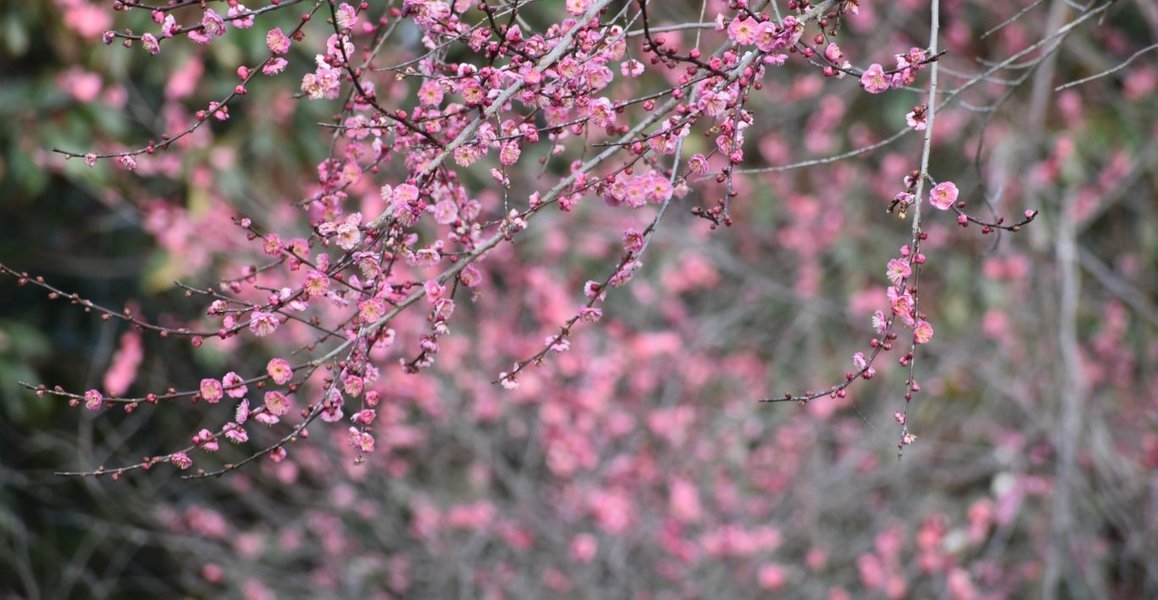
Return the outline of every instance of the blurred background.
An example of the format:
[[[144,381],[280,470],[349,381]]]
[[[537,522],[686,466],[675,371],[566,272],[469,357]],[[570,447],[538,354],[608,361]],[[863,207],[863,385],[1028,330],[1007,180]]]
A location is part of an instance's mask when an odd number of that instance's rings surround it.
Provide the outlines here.
[[[885,354],[873,380],[807,404],[758,404],[758,399],[838,384],[871,337],[870,315],[885,305],[885,264],[907,240],[908,224],[884,211],[920,157],[920,137],[911,134],[868,154],[801,169],[790,165],[863,147],[894,135],[922,95],[901,90],[870,97],[851,78],[827,79],[795,56],[752,97],[745,168],[775,168],[740,178],[732,227],[713,231],[689,209],[713,206],[721,188],[700,184],[671,207],[633,283],[610,292],[602,323],[581,328],[569,351],[526,373],[514,392],[490,383],[514,361],[532,355],[582,301],[582,283],[611,273],[625,226],[643,227],[652,216],[586,199],[574,213],[551,212],[488,261],[484,292],[460,305],[436,367],[415,377],[384,360],[378,451],[355,466],[343,426],[318,423],[284,463],[262,462],[221,479],[187,481],[166,464],[119,479],[62,477],[53,473],[127,464],[182,448],[200,427],[220,427],[231,408],[174,404],[90,413],[21,383],[77,390],[122,388],[125,395],[189,388],[227,371],[255,374],[295,340],[237,341],[194,348],[187,341],[141,333],[0,275],[0,598],[126,597],[495,598],[1135,598],[1158,597],[1158,148],[1158,6],[1140,0],[1086,7],[1057,0],[1002,4],[942,1],[942,86],[950,92],[1043,39],[1045,43],[959,94],[938,112],[931,174],[957,183],[972,214],[1013,220],[1030,208],[1041,215],[1020,233],[995,235],[957,226],[950,213],[929,214],[920,302],[937,331],[915,364],[922,387],[908,414],[917,442],[896,458],[906,370]],[[259,260],[261,251],[229,219],[244,214],[288,236],[310,233],[296,202],[309,194],[318,163],[330,153],[332,104],[294,99],[320,33],[294,52],[290,72],[255,84],[230,115],[130,173],[101,162],[94,169],[50,151],[129,148],[184,126],[194,111],[233,89],[236,66],[259,60],[268,28],[295,23],[303,9],[286,9],[207,46],[175,41],[158,55],[99,43],[105,29],[154,26],[87,0],[0,4],[0,263],[116,311],[129,307],[156,323],[197,323],[207,304],[172,284],[209,285]],[[838,39],[854,65],[891,64],[893,52],[928,44],[928,2],[864,3]],[[516,204],[568,164],[555,160],[511,175]],[[654,23],[699,22],[700,4],[683,0],[653,4]],[[416,33],[403,29],[388,56],[400,62],[422,50]],[[543,1],[524,9],[532,23],[547,22],[563,3]],[[382,93],[408,103],[414,84],[382,78]],[[255,434],[252,446],[224,449],[221,461],[239,459],[273,437]],[[630,95],[663,85],[658,75],[614,89]],[[423,316],[399,331],[412,356]],[[583,140],[572,138],[563,158],[579,158]],[[704,21],[727,9],[709,1]],[[689,153],[711,143],[696,132]]]

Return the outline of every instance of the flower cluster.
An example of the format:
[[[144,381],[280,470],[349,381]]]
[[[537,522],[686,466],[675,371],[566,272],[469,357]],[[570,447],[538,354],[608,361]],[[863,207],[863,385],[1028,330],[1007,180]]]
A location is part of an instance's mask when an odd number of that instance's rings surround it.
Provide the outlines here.
[[[715,30],[699,33],[694,44],[655,26],[647,2],[626,6],[633,19],[612,16],[610,0],[568,0],[565,18],[536,29],[513,8],[482,3],[407,0],[378,18],[369,3],[323,2],[301,12],[297,25],[268,27],[258,62],[235,66],[239,82],[228,96],[209,102],[187,126],[140,150],[83,154],[86,165],[113,158],[126,170],[148,168],[155,152],[193,141],[208,121],[225,121],[261,75],[277,75],[302,56],[313,56],[295,85],[302,101],[335,105],[330,153],[318,164],[307,195],[299,203],[308,217],[308,235],[283,236],[240,216],[234,222],[273,264],[250,268],[205,294],[211,297],[204,330],[186,332],[197,346],[215,338],[227,343],[244,333],[265,341],[294,338],[308,359],[273,358],[263,373],[247,379],[235,372],[204,380],[190,398],[211,405],[234,401],[234,418],[214,431],[201,431],[180,459],[170,454],[167,461],[186,469],[192,453],[214,449],[219,438],[248,444],[248,421],[290,429],[254,455],[282,460],[287,440],[307,434],[310,423],[350,421],[348,445],[361,457],[375,450],[380,370],[393,363],[410,375],[433,368],[439,360],[461,361],[460,348],[447,340],[461,307],[505,286],[512,274],[487,265],[505,244],[525,235],[553,207],[566,216],[585,212],[584,198],[599,198],[606,209],[643,222],[617,228],[623,241],[602,274],[583,279],[580,304],[571,311],[560,297],[541,298],[540,318],[557,326],[536,351],[524,349],[493,382],[517,391],[526,369],[544,362],[548,354],[571,355],[575,328],[602,320],[609,291],[636,279],[661,218],[677,203],[715,228],[733,225],[732,203],[746,183],[736,175],[751,158],[747,133],[762,124],[751,100],[789,59],[833,79],[856,72],[868,93],[913,85],[931,58],[919,47],[898,55],[890,72],[876,63],[859,72],[838,39],[843,18],[858,14],[857,2],[789,3],[789,14],[758,12],[741,0],[714,16]],[[914,346],[931,342],[934,330],[919,310],[916,284],[921,263],[922,231],[887,264],[889,310],[875,313],[873,352],[854,356],[855,373],[827,393],[842,397],[849,381],[874,377],[873,359],[895,341],[894,321],[910,329]],[[159,29],[144,34],[110,31],[104,38],[142,45],[150,55],[182,36],[198,44],[214,43],[234,29],[259,28],[267,15],[288,11],[293,4],[275,3],[256,11],[231,1],[225,15],[211,7],[154,9],[150,16]],[[840,219],[798,211],[783,239],[805,255],[825,240],[836,240]],[[428,51],[389,67],[382,47],[401,22]],[[942,210],[963,208],[953,182],[934,186],[929,203]],[[924,173],[915,173],[892,206],[902,218],[912,211]],[[843,107],[822,102],[812,137],[821,139]],[[816,265],[810,260],[797,286],[804,293],[816,288]],[[906,118],[912,130],[926,130],[926,108],[918,105]],[[87,407],[97,410],[108,400],[94,389],[82,397]],[[535,160],[545,169],[536,182],[522,175]],[[304,393],[303,410],[295,415],[293,405]],[[694,201],[700,194],[715,199],[700,206]],[[514,278],[535,281],[534,273]]]
[[[912,85],[916,80],[917,74],[925,65],[928,59],[926,51],[918,48],[912,48],[906,54],[896,54],[896,68],[888,72],[878,63],[873,63],[865,70],[860,79],[861,86],[869,93],[878,94],[888,90]]]

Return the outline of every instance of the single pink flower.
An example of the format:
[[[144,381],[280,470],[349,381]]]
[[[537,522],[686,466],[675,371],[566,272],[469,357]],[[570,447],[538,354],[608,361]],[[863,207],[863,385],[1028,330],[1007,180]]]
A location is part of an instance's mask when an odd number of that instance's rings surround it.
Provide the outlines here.
[[[504,166],[510,166],[515,164],[521,154],[521,150],[519,146],[516,142],[512,141],[504,144],[502,146],[499,153],[500,161]]]
[[[248,421],[250,414],[250,409],[248,400],[243,399],[239,404],[235,410],[235,422],[240,425]]]
[[[868,92],[874,94],[881,93],[889,89],[889,82],[887,77],[884,72],[883,68],[880,64],[874,63],[863,73],[860,82],[863,88]]]
[[[348,221],[342,223],[337,227],[335,239],[338,246],[344,250],[351,250],[361,239],[361,233],[357,224]]]
[[[287,53],[291,45],[291,39],[278,27],[268,32],[266,36],[266,42],[267,46],[272,53],[278,55],[283,55]]]
[[[947,210],[958,200],[958,188],[953,182],[942,182],[933,188],[930,194],[930,203],[935,207],[941,210]]]
[[[351,416],[351,421],[364,425],[370,425],[376,417],[376,411],[372,409],[363,409]]]
[[[279,392],[272,391],[264,393],[264,406],[269,413],[275,416],[282,416],[289,412],[291,405],[289,397]]]
[[[201,23],[204,29],[204,34],[210,39],[224,35],[226,31],[224,19],[216,12],[212,9],[205,9]]]
[[[644,72],[645,66],[639,61],[634,59],[630,59],[623,62],[620,67],[621,73],[624,77],[632,78],[640,76]]]
[[[266,75],[272,75],[280,73],[284,70],[288,63],[285,59],[278,57],[279,58],[274,58],[268,61],[262,69],[262,73]]]
[[[589,6],[589,0],[568,0],[565,4],[565,8],[568,13],[573,16],[580,16],[585,13]]]
[[[887,320],[882,310],[878,310],[874,312],[871,321],[873,330],[879,334],[883,333],[887,327]]]
[[[169,456],[169,462],[182,470],[185,470],[191,467],[193,463],[191,459],[183,452],[178,452]]]
[[[223,397],[223,387],[220,381],[211,378],[201,379],[199,391],[204,400],[212,404],[219,402]]]
[[[253,27],[255,18],[251,11],[243,5],[239,4],[229,9],[227,15],[232,19],[230,22],[235,28],[242,29],[248,29]]]
[[[453,200],[445,199],[440,201],[435,205],[434,210],[435,221],[440,224],[449,225],[458,219],[458,206]]]
[[[219,444],[213,433],[208,430],[203,428],[194,436],[192,442],[208,452],[216,452],[219,448]]]
[[[380,319],[386,312],[384,302],[377,298],[370,298],[359,303],[359,317],[365,323],[373,323]]]
[[[231,441],[239,444],[248,441],[248,434],[242,427],[235,423],[227,423],[224,429],[224,436]]]
[[[242,378],[236,372],[229,372],[222,378],[222,384],[226,389],[225,394],[236,399],[244,398],[248,390]]]
[[[927,343],[933,338],[934,330],[931,324],[924,320],[918,320],[914,328],[914,341],[918,344],[923,344]]]
[[[160,48],[158,39],[151,33],[144,33],[141,39],[143,48],[152,55],[155,55],[159,53]]]
[[[728,37],[740,45],[755,44],[759,29],[759,23],[754,19],[746,17],[741,19],[734,19],[728,26]]]
[[[92,389],[94,390],[89,390],[84,393],[85,407],[90,410],[94,411],[99,410],[103,401],[103,396],[98,390]]]
[[[437,106],[443,101],[444,93],[438,82],[434,80],[426,80],[420,87],[418,93],[418,97],[421,103],[426,106]]]
[[[893,286],[900,285],[901,281],[910,276],[912,272],[908,261],[893,258],[888,263],[886,273],[888,278]]]
[[[280,385],[287,383],[293,376],[293,371],[290,364],[287,360],[280,358],[272,358],[267,365],[267,372],[274,382]]]
[[[273,333],[280,326],[281,321],[275,314],[261,311],[254,311],[251,317],[249,329],[255,335],[259,337],[264,337]]]

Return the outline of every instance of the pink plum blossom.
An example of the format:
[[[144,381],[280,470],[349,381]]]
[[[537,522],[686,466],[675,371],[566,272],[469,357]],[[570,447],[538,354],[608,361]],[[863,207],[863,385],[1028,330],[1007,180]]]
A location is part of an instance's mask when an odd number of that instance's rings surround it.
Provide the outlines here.
[[[941,210],[948,210],[958,200],[958,188],[954,183],[946,181],[938,184],[931,190],[929,198],[930,203],[935,207]]]
[[[864,72],[860,80],[861,86],[868,92],[874,94],[878,94],[888,90],[890,86],[888,79],[884,72],[883,67],[877,63],[873,63]]]

